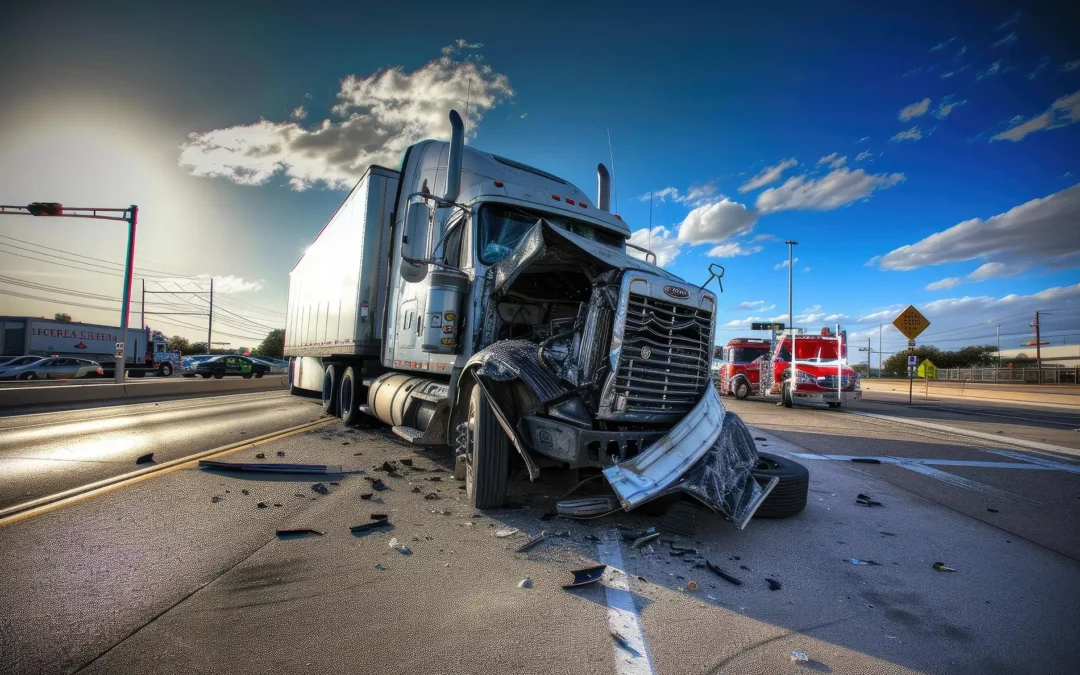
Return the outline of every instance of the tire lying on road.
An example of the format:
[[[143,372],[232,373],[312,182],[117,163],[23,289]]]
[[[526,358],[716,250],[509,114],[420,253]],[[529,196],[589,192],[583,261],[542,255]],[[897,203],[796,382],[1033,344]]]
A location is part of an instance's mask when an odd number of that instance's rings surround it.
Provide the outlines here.
[[[783,518],[792,516],[802,511],[806,505],[809,481],[809,473],[806,467],[792,460],[768,453],[758,452],[759,463],[751,472],[756,478],[767,480],[775,476],[779,479],[776,486],[755,513],[755,518]]]

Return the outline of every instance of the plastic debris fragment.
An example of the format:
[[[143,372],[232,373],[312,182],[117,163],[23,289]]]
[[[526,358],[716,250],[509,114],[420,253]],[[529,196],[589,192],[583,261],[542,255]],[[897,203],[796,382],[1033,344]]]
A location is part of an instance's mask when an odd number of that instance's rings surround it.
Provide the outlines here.
[[[280,529],[276,531],[276,536],[284,538],[298,538],[309,535],[323,536],[324,532],[308,528],[297,528],[293,529]]]
[[[517,585],[520,588],[524,589],[528,589],[533,587],[533,581],[528,576],[520,581]]]
[[[742,585],[741,581],[735,577],[723,571],[721,568],[710,561],[706,560],[705,563],[708,569],[721,578],[735,585]]]
[[[774,579],[766,578],[768,585],[770,591],[776,591],[781,590],[782,586],[780,582]]]
[[[631,544],[631,548],[640,549],[644,546],[656,540],[660,537],[660,533],[654,532],[640,537]]]
[[[150,452],[140,456],[136,460],[136,464],[140,464],[149,463],[154,460],[154,453]]]
[[[869,495],[863,493],[859,493],[856,498],[856,504],[862,505],[870,507],[877,506],[883,506],[883,502],[872,500]]]
[[[321,483],[316,483],[311,486],[311,489],[317,493],[323,495],[329,494],[330,490],[325,484]]]
[[[953,568],[947,566],[942,562],[934,562],[932,565],[933,569],[943,572],[956,572],[957,570]]]
[[[514,528],[499,528],[494,532],[494,536],[498,538],[504,538],[512,536],[518,533],[520,529]]]
[[[807,654],[803,652],[795,651],[790,651],[790,658],[793,663],[805,662],[809,662],[809,658]]]
[[[875,561],[871,560],[864,560],[856,558],[851,558],[847,560],[847,561],[854,565],[867,566],[880,566],[881,564]]]
[[[574,588],[595,583],[601,579],[608,566],[602,564],[596,566],[573,571],[574,579],[570,584],[563,585],[564,589]]]
[[[391,538],[388,544],[389,547],[404,555],[411,555],[412,551],[409,547],[399,542],[397,538]]]
[[[535,546],[541,542],[546,538],[546,532],[540,532],[542,533],[538,536],[529,540],[516,549],[516,552],[520,553],[528,550]]]

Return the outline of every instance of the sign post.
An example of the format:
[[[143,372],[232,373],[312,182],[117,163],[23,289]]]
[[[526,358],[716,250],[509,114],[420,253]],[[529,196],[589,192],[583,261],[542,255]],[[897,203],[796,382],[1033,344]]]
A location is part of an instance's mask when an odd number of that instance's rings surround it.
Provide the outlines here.
[[[908,340],[909,405],[912,403],[913,393],[913,382],[917,360],[915,353],[915,338],[919,335],[931,324],[913,305],[909,305],[892,323]]]
[[[929,359],[925,359],[918,367],[917,374],[920,377],[924,378],[924,400],[928,400],[929,380],[937,378],[937,367]]]

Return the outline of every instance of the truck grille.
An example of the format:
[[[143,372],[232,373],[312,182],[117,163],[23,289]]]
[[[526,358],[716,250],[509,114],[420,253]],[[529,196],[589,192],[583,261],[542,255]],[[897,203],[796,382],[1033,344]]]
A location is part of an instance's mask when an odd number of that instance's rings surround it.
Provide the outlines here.
[[[817,379],[818,386],[830,389],[837,389],[837,378],[834,374],[828,376],[819,376]],[[849,388],[852,384],[851,376],[847,375],[843,375],[841,379],[843,389]]]
[[[614,388],[617,411],[624,412],[674,415],[688,413],[700,398],[709,382],[709,369],[711,361],[711,311],[676,304],[630,292],[628,300],[627,313]]]

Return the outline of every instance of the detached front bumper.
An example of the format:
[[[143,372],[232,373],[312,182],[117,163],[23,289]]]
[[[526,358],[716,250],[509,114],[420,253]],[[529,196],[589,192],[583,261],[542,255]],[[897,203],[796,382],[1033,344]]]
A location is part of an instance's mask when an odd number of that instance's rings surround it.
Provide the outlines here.
[[[686,492],[714,510],[731,518],[739,529],[745,526],[773,485],[761,487],[750,473],[758,460],[753,438],[739,417],[725,410],[715,387],[708,387],[703,397],[690,413],[665,435],[635,457],[604,470],[604,474],[618,496],[624,509],[629,510],[651,500],[676,491]]]

